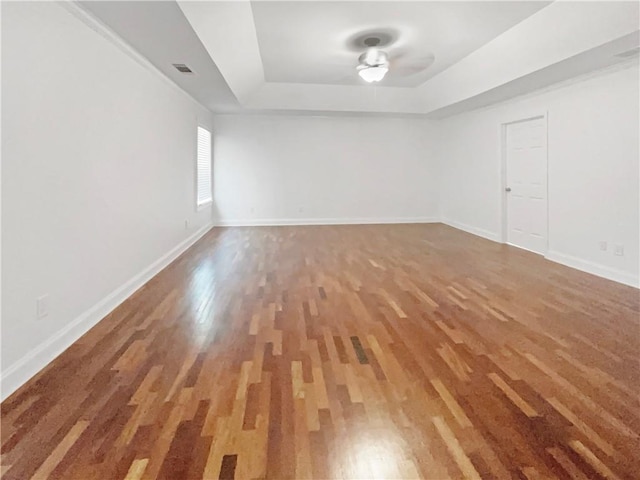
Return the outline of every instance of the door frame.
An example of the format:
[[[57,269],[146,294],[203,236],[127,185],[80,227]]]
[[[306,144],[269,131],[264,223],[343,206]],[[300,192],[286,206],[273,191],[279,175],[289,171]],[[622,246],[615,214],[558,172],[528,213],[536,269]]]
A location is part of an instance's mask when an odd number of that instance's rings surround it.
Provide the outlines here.
[[[546,228],[545,251],[541,254],[546,257],[549,250],[549,160],[548,111],[539,111],[529,112],[501,122],[499,126],[501,162],[501,178],[500,183],[501,193],[500,197],[501,207],[501,243],[508,244],[508,222],[507,199],[507,193],[505,189],[507,186],[507,150],[506,146],[507,128],[510,125],[541,118],[544,120],[546,141],[546,156],[545,160],[546,174]]]

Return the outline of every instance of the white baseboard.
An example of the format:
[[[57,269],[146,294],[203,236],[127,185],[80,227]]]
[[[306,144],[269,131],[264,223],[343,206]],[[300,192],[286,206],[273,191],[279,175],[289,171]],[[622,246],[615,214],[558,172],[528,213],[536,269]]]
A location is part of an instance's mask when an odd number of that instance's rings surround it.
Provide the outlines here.
[[[550,251],[545,256],[546,259],[575,269],[636,288],[640,288],[640,277],[629,273],[590,261],[562,253]],[[502,242],[498,234],[482,229],[451,220],[442,218],[441,222],[457,229],[500,243]]]
[[[439,221],[444,224],[466,232],[478,236],[491,240],[495,242],[501,243],[501,239],[500,239],[498,234],[493,232],[469,225],[448,219],[443,218]]]
[[[437,223],[441,220],[437,217],[388,217],[386,218],[302,218],[298,219],[294,218],[266,219],[243,219],[219,220],[215,222],[215,226],[274,226],[303,225],[344,225],[367,224],[384,224]]]
[[[551,251],[544,258],[554,262],[601,277],[636,288],[640,288],[640,277],[636,275],[603,265],[590,261],[585,260],[569,255]]]
[[[2,401],[6,398],[53,360],[84,334],[174,260],[191,246],[212,228],[211,224],[204,226],[135,276],[77,317],[62,329],[27,353],[3,372],[0,377],[0,392]]]

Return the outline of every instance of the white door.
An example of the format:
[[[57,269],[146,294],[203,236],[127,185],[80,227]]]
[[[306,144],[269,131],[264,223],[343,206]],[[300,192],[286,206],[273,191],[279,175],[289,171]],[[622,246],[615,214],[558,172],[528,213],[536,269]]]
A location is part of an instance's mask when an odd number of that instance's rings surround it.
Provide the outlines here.
[[[546,253],[547,245],[547,129],[545,116],[506,125],[506,173],[507,243],[541,254]]]

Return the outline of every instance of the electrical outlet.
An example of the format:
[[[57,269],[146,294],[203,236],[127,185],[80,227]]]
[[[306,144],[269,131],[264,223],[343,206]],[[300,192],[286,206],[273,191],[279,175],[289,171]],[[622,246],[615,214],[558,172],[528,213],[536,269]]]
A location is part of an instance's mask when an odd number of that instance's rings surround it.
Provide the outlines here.
[[[49,315],[49,293],[41,296],[36,299],[36,314],[38,319],[41,319]]]
[[[600,241],[599,243],[599,247],[601,251],[606,251],[608,247],[608,246],[606,241]]]
[[[617,256],[624,256],[624,246],[621,244],[616,244],[614,248],[614,254]]]

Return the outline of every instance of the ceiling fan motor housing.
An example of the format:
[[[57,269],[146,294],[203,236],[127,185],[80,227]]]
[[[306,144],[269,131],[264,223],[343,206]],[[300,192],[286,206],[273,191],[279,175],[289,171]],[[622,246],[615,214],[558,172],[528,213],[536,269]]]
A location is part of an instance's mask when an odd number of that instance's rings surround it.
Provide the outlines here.
[[[381,38],[373,36],[367,38],[363,40],[363,43],[368,47],[374,47],[378,46],[381,42]]]
[[[358,60],[360,64],[371,67],[378,66],[388,66],[389,62],[387,53],[380,50],[374,47],[370,47],[365,53],[361,54]]]

